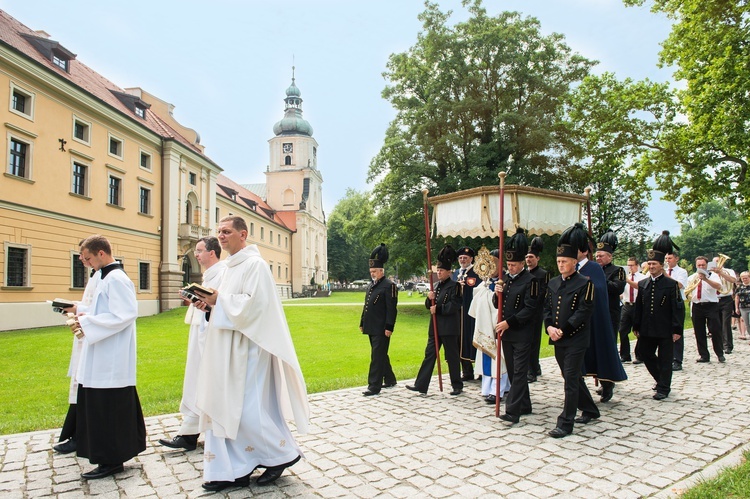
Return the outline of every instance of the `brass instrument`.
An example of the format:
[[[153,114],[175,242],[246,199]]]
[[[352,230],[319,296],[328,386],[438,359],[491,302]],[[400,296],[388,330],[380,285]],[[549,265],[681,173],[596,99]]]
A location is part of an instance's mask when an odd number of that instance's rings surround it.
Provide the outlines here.
[[[684,294],[686,298],[689,302],[691,299],[691,294],[700,283],[701,280],[696,272],[689,280],[687,285],[684,290]]]
[[[725,264],[727,260],[732,258],[722,253],[719,253],[719,257],[716,263],[715,271],[718,273],[721,279],[721,287],[717,294],[724,295],[728,295],[732,293],[733,289],[733,283],[730,282],[723,277],[722,272]]]

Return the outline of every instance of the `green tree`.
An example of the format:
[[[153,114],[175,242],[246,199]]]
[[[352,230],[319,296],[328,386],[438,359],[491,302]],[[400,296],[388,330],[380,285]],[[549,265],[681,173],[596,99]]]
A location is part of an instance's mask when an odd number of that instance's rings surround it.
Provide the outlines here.
[[[329,274],[331,278],[341,283],[368,277],[368,261],[371,250],[376,246],[375,239],[376,220],[372,203],[368,194],[351,189],[347,189],[345,196],[337,204],[332,211],[328,219],[328,256]]]
[[[488,16],[480,0],[465,0],[463,4],[471,15],[467,21],[449,25],[450,12],[442,13],[436,4],[428,2],[419,17],[423,25],[414,46],[405,52],[391,55],[384,76],[389,82],[382,95],[393,105],[397,113],[386,134],[384,144],[370,166],[369,180],[378,182],[374,189],[380,219],[389,234],[399,234],[402,256],[412,268],[424,268],[425,260],[421,188],[428,188],[432,195],[496,183],[499,170],[508,170],[508,183],[554,188],[564,185],[561,173],[570,168],[569,155],[563,153],[567,143],[562,119],[565,103],[571,88],[587,75],[594,62],[572,52],[559,34],[542,35],[539,20],[523,17],[517,12],[504,12],[494,17]]]
[[[673,92],[679,103],[677,110],[688,119],[678,121],[672,116],[668,132],[663,134],[637,158],[636,166],[640,175],[654,176],[658,187],[666,194],[665,198],[676,201],[682,213],[694,211],[702,202],[712,199],[727,199],[745,215],[750,214],[750,184],[747,180],[750,137],[747,132],[747,124],[750,119],[750,80],[747,76],[750,69],[750,36],[748,22],[750,3],[745,1],[707,0],[653,0],[652,11],[664,13],[675,22],[660,54],[660,64],[675,66],[674,79],[685,82],[685,88]],[[647,0],[623,0],[626,5],[643,5]]]

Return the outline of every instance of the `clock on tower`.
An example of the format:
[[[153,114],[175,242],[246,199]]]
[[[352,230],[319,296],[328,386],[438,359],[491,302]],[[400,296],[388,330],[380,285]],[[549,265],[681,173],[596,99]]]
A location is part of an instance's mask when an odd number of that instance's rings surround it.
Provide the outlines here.
[[[293,152],[293,144],[291,143],[285,143],[282,145],[282,149],[283,153],[288,154]]]

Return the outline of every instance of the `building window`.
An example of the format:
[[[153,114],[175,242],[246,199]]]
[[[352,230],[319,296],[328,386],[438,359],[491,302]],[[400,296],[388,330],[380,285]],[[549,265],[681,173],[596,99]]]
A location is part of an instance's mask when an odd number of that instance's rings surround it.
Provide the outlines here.
[[[142,106],[135,105],[135,114],[140,117],[143,118],[145,118],[145,108],[141,107]]]
[[[261,227],[260,230],[260,239],[263,240],[264,240],[264,227]]]
[[[271,261],[269,264],[271,275],[273,274],[273,264]]]
[[[81,261],[79,257],[79,253],[73,253],[71,257],[72,269],[72,288],[79,289],[85,288],[86,280],[86,269]]]
[[[53,53],[52,58],[52,62],[57,66],[67,72],[68,72],[69,64],[69,60],[64,58],[57,54]]]
[[[5,247],[6,262],[5,269],[5,281],[4,285],[8,287],[30,287],[30,246],[27,245],[13,244],[6,242]]]
[[[108,191],[108,204],[116,206],[121,206],[121,196],[122,182],[120,178],[111,175],[109,176]]]
[[[291,156],[286,156],[285,159],[284,165],[290,165],[292,164],[291,160]]]
[[[26,91],[18,87],[11,83],[11,89],[10,110],[14,113],[29,119],[33,119],[34,99],[34,94]]]
[[[78,141],[86,144],[90,144],[90,134],[91,124],[74,117],[73,127],[73,138]]]
[[[143,168],[147,170],[151,170],[152,166],[151,165],[151,155],[142,151],[141,150],[140,157],[140,164],[141,168]]]
[[[270,244],[273,244],[273,231],[269,231],[269,240]]]
[[[30,172],[28,166],[28,158],[29,144],[22,142],[15,138],[10,138],[10,145],[9,172],[12,175],[24,178],[30,178]]]
[[[197,177],[196,173],[190,172],[189,173],[189,183],[192,185],[196,185],[197,181]]]
[[[143,214],[151,214],[150,210],[151,196],[150,197],[151,190],[144,187],[140,187],[140,193],[139,200],[140,198],[139,207],[139,212]]]
[[[151,289],[150,282],[150,263],[146,262],[139,262],[139,291],[148,291]]]
[[[87,196],[88,183],[87,181],[88,167],[82,164],[74,162],[73,165],[73,172],[72,193],[82,196]]]
[[[288,279],[288,269],[289,271],[288,267],[285,267],[285,279],[289,280]]]
[[[289,237],[285,236],[285,248],[289,249],[288,248],[288,238]]]
[[[277,266],[277,277],[280,278],[281,278],[281,268],[280,264],[278,265]]]
[[[220,210],[217,206],[217,208],[215,208],[215,222],[218,223],[220,219]]]
[[[110,135],[109,140],[109,154],[122,160],[123,154],[123,141]]]
[[[250,236],[254,236],[254,223],[251,222],[250,227]]]
[[[280,246],[281,246],[281,237],[280,235],[281,234],[277,235],[277,245]]]

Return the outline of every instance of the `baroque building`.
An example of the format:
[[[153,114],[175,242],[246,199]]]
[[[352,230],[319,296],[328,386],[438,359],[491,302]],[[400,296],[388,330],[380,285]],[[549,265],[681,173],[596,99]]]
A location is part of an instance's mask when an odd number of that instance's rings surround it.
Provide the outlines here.
[[[301,98],[287,91],[286,116],[276,125],[282,128],[271,141],[271,154],[264,197],[221,174],[223,169],[207,156],[197,132],[178,123],[173,116],[174,106],[139,88],[121,88],[76,59],[77,55],[44,32],[30,29],[0,10],[0,111],[5,140],[0,143],[5,164],[0,179],[0,234],[4,243],[0,255],[0,330],[63,324],[60,315],[53,313],[47,301],[56,298],[79,299],[89,275],[78,259],[79,241],[92,234],[102,234],[111,241],[114,255],[134,282],[141,315],[149,315],[180,306],[179,289],[184,283],[202,279],[193,252],[198,238],[214,234],[217,221],[225,215],[240,215],[248,221],[248,241],[258,245],[274,276],[279,293],[285,298],[302,291],[310,282],[323,283],[327,280],[326,233],[321,194],[322,177],[317,169],[317,146],[308,123],[301,119]],[[299,119],[296,129],[289,119]]]

